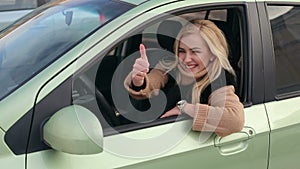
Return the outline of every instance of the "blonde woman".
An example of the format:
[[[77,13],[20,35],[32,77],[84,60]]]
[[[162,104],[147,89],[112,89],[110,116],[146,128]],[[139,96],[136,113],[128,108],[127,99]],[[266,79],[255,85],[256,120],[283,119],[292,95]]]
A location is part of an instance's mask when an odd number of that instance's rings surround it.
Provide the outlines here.
[[[149,64],[144,46],[140,44],[140,51],[141,57],[135,60],[131,73],[125,81],[125,86],[134,100],[144,100],[157,95],[156,89],[161,89],[165,94],[167,98],[167,103],[165,112],[161,118],[177,115],[185,113],[193,118],[193,125],[192,129],[196,131],[206,131],[213,132],[222,137],[238,131],[242,130],[244,123],[244,113],[243,106],[235,92],[235,73],[228,60],[228,48],[226,40],[221,30],[212,22],[208,20],[197,20],[192,23],[187,24],[181,31],[178,36],[174,46],[176,57],[175,62],[162,61],[153,69],[149,72]],[[176,78],[173,79],[170,75],[171,72],[176,72]]]

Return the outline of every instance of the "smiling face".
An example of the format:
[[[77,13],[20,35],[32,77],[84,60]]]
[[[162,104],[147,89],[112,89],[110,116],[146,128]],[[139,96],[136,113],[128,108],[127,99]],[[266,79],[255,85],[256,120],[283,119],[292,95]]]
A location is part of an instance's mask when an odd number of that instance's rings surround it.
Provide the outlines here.
[[[210,62],[210,59],[214,59],[213,55],[210,50],[207,44],[204,40],[199,33],[191,33],[193,34],[188,34],[182,37],[180,40],[178,48],[179,65],[179,69],[182,73],[186,75],[193,76],[202,71],[207,67]]]

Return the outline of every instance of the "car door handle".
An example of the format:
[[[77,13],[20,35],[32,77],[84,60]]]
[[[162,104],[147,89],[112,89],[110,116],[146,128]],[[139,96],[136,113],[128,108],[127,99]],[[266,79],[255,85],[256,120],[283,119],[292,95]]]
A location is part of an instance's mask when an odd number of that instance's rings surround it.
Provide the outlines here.
[[[222,154],[227,155],[238,153],[245,150],[248,146],[248,142],[247,141],[255,136],[255,130],[251,127],[245,126],[242,131],[235,133],[229,135],[224,137],[216,136],[214,140],[214,146],[219,148],[219,150]]]

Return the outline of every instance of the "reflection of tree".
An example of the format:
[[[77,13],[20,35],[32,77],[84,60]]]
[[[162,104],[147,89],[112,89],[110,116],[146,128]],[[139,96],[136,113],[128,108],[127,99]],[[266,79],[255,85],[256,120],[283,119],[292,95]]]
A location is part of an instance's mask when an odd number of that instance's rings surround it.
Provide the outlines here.
[[[274,50],[276,59],[277,87],[281,88],[286,87],[292,85],[300,85],[300,66],[299,68],[300,58],[299,54],[300,52],[300,20],[299,22],[300,14],[300,7],[296,7],[291,10],[283,15],[280,16],[275,19],[271,20],[272,31],[273,35]]]
[[[275,19],[280,16],[283,15],[288,12],[294,8],[293,6],[269,6],[268,11],[269,19],[271,20]]]
[[[43,14],[42,13],[42,12],[52,7],[63,3],[69,0],[58,0],[47,4],[41,9],[37,11],[35,11],[26,17],[24,19],[20,20],[8,28],[0,34],[0,39],[2,38],[11,32],[16,29],[21,25],[28,21],[29,20],[33,18],[38,17]]]
[[[53,2],[55,0],[37,0],[37,6],[40,6],[50,2]]]

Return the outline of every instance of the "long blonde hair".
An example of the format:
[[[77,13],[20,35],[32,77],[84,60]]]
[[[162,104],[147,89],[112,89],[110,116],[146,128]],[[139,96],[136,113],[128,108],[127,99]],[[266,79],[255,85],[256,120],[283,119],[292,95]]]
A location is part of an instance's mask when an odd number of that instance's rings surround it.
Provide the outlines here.
[[[211,82],[215,80],[220,76],[222,69],[226,70],[235,76],[235,72],[229,62],[228,57],[229,52],[228,49],[228,45],[225,37],[222,31],[212,22],[208,20],[194,20],[193,23],[189,23],[182,28],[178,35],[174,44],[175,54],[178,57],[178,51],[179,44],[182,37],[190,34],[199,33],[204,40],[207,44],[211,52],[215,56],[215,60],[211,61],[207,68],[206,67],[207,72],[204,76],[200,77],[195,76],[196,80],[196,84],[193,86],[192,97],[192,103],[199,103],[200,99],[200,96],[203,91]],[[168,67],[168,71],[174,68],[178,65],[178,58],[176,57],[175,63],[171,64],[162,60],[161,64],[166,65],[163,67]],[[180,82],[181,76],[179,72],[176,79]]]

